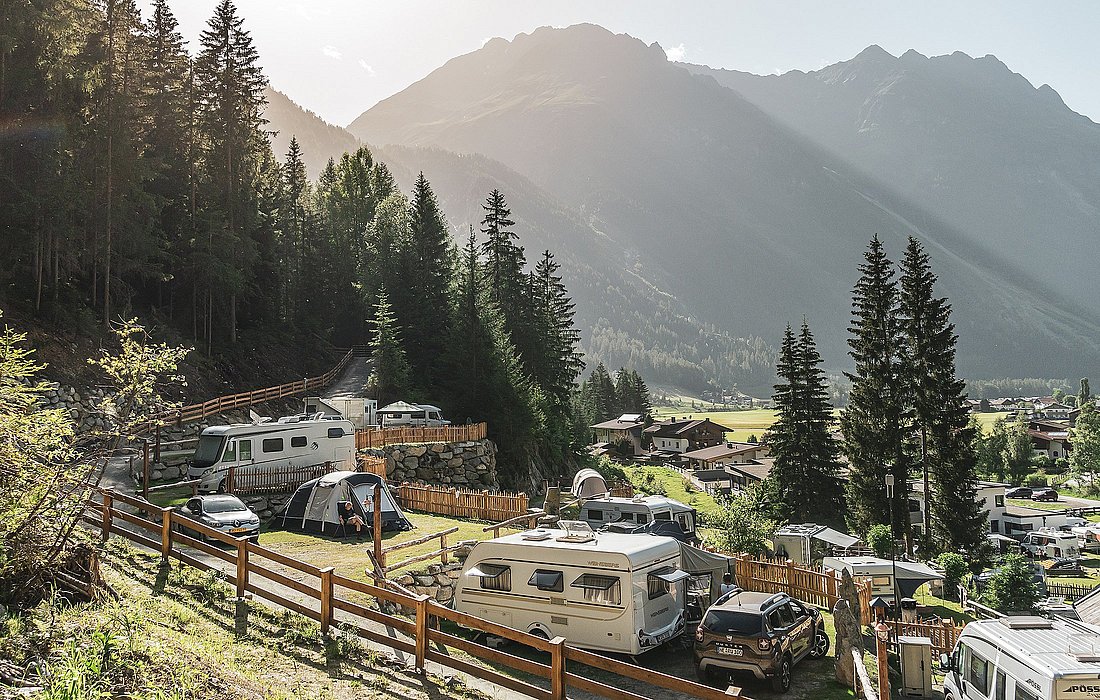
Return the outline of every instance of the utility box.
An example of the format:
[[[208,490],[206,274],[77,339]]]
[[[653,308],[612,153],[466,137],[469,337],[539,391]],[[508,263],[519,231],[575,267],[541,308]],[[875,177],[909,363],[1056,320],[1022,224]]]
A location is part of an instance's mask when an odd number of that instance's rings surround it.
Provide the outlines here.
[[[932,640],[926,637],[906,636],[898,636],[898,642],[902,678],[901,687],[901,695],[905,697],[922,698],[929,698],[933,697],[932,660]]]

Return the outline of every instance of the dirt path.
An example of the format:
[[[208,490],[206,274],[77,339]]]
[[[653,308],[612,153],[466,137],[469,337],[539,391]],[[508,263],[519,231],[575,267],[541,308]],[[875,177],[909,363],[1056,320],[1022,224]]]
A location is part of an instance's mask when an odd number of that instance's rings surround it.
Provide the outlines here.
[[[368,382],[371,371],[371,363],[369,358],[353,357],[344,370],[343,374],[327,389],[323,393],[325,397],[338,398],[360,398],[367,397]]]

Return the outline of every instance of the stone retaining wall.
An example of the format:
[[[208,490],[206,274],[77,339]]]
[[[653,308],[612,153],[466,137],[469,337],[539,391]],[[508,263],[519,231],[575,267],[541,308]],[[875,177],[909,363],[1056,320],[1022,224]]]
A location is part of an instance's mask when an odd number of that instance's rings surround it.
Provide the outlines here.
[[[462,488],[481,489],[499,489],[496,467],[496,447],[489,439],[482,440],[452,443],[435,443],[416,445],[393,445],[383,448],[364,451],[385,458],[387,479],[390,483],[415,482],[451,485]]]

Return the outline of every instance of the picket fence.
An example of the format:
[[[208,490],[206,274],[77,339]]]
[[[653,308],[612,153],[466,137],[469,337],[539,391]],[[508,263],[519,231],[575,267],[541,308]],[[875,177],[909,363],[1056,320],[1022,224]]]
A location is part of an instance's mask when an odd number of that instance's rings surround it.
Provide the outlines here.
[[[474,424],[433,427],[421,427],[409,426],[382,428],[369,428],[356,431],[356,449],[379,448],[392,445],[440,442],[443,443],[472,441],[485,439],[487,435],[487,424],[483,422]]]
[[[667,697],[669,691],[704,700],[727,700],[744,696],[736,689],[719,689],[640,667],[635,664],[568,646],[562,636],[549,640],[446,608],[425,595],[415,595],[382,578],[376,586],[337,574],[333,567],[317,567],[245,539],[234,537],[190,520],[186,525],[196,536],[177,531],[174,513],[132,496],[96,489],[103,501],[89,500],[84,521],[101,530],[104,540],[113,534],[159,552],[164,562],[174,559],[201,570],[218,572],[235,588],[238,599],[249,593],[318,622],[323,636],[337,624],[376,644],[411,655],[418,672],[430,661],[538,700],[563,700],[579,691],[610,700],[647,700],[651,697]],[[459,628],[499,637],[547,654],[533,658],[480,644],[455,632]],[[592,668],[648,684],[653,689],[646,696],[623,689],[621,679],[605,681],[592,679]],[[367,604],[362,596],[392,605],[406,614],[390,614]],[[515,669],[545,682],[545,687],[483,663]],[[227,571],[195,555],[199,551],[230,566]],[[148,519],[116,507],[117,502],[151,515]],[[296,600],[276,591],[274,584],[302,595]],[[441,621],[454,622],[444,631]],[[202,534],[214,541],[205,543]]]
[[[528,496],[524,493],[496,493],[411,483],[402,483],[395,491],[402,508],[440,515],[486,521],[505,521],[522,515],[528,512]]]
[[[238,495],[247,495],[289,493],[308,481],[342,469],[342,465],[327,462],[306,467],[291,466],[266,468],[261,471],[246,468],[230,467],[226,480],[226,492]],[[385,459],[371,456],[361,456],[357,462],[357,471],[372,473],[386,478]]]
[[[893,640],[900,636],[912,636],[930,638],[934,654],[938,659],[938,654],[951,653],[962,632],[964,625],[957,625],[952,619],[944,619],[934,622],[912,622],[888,621],[894,632]]]
[[[780,561],[764,559],[756,559],[744,554],[735,557],[735,580],[738,585],[748,590],[770,593],[782,592],[813,605],[831,610],[840,598],[840,577],[819,567],[809,568],[798,566],[789,560]],[[871,584],[867,581],[855,580],[855,586],[859,601],[861,618],[865,623],[872,619],[870,604],[871,600]]]

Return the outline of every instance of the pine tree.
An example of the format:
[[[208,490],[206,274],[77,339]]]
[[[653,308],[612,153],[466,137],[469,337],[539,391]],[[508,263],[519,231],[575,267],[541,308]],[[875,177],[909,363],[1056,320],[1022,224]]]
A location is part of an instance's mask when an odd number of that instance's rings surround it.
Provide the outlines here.
[[[580,342],[579,332],[573,325],[575,305],[570,298],[560,275],[556,274],[560,267],[551,252],[547,249],[536,266],[533,277],[532,302],[536,353],[527,369],[531,376],[555,402],[560,407],[567,406],[577,378],[584,366],[578,347]]]
[[[515,225],[503,194],[495,188],[490,193],[483,207],[484,213],[481,232],[487,237],[482,244],[482,253],[485,260],[485,276],[490,298],[504,314],[505,327],[524,365],[534,364],[535,338],[530,331],[532,310],[528,296],[528,277],[523,271],[526,262],[523,248],[517,245],[518,235],[510,228]]]
[[[984,547],[986,514],[976,497],[977,457],[973,448],[974,434],[970,425],[964,382],[956,377],[955,358],[957,337],[950,319],[950,306],[945,299],[934,297],[935,274],[931,270],[928,256],[915,238],[910,237],[902,268],[900,284],[899,320],[904,340],[903,371],[907,394],[912,406],[912,424],[919,437],[920,463],[923,469],[927,504],[925,532],[934,548],[943,551],[964,551],[977,556]]]
[[[860,268],[861,276],[853,291],[853,317],[848,344],[856,369],[845,374],[852,383],[848,404],[841,416],[844,451],[849,461],[850,475],[847,493],[848,522],[854,531],[864,534],[873,524],[891,524],[896,538],[905,535],[909,531],[908,488],[908,461],[904,450],[905,424],[903,388],[899,355],[902,346],[897,316],[897,286],[892,265],[876,235],[871,241]],[[885,481],[886,473],[894,476],[894,498],[888,501]]]
[[[1100,411],[1090,401],[1083,405],[1072,431],[1073,449],[1069,460],[1071,469],[1074,473],[1088,484],[1088,491],[1095,493],[1097,489],[1097,477],[1100,473]]]
[[[1087,403],[1091,402],[1092,397],[1088,378],[1082,378],[1080,382],[1080,390],[1077,399],[1077,405],[1080,407],[1084,407]]]
[[[309,188],[302,152],[296,137],[292,136],[282,169],[282,202],[279,208],[281,241],[279,247],[280,278],[278,282],[282,287],[280,295],[283,318],[301,323],[308,319],[305,298],[307,286],[305,281],[310,275],[306,272],[307,242],[312,236],[307,230],[307,215]]]
[[[439,362],[449,327],[449,297],[453,275],[450,238],[445,220],[429,183],[421,171],[416,180],[410,205],[406,258],[410,273],[405,282],[407,292],[403,317],[410,363],[419,384],[426,388],[432,386],[439,376]]]
[[[371,325],[375,336],[370,343],[372,366],[372,371],[369,382],[380,403],[386,404],[403,398],[409,387],[409,368],[402,342],[400,329],[390,307],[387,294],[384,289],[379,292]]]

